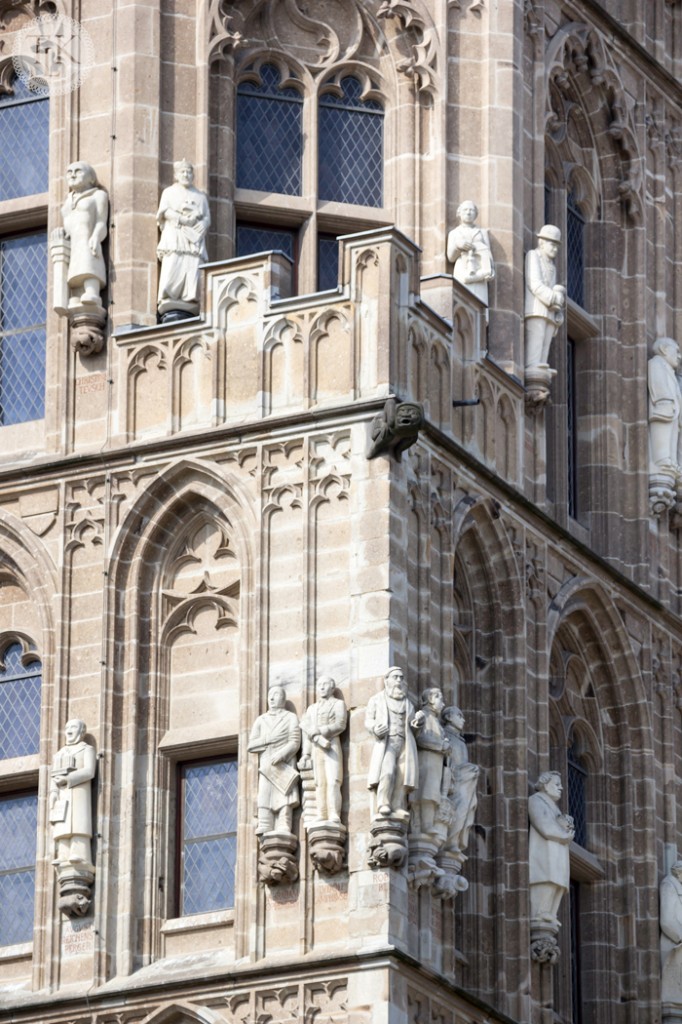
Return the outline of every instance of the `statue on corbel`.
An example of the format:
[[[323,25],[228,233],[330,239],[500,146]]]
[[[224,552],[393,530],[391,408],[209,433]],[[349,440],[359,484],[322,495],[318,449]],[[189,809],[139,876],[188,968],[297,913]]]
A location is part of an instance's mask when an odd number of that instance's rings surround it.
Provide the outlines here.
[[[195,316],[199,314],[200,262],[207,260],[206,237],[211,221],[207,195],[194,185],[194,167],[184,159],[174,163],[174,184],[163,190],[157,214],[157,223],[161,233],[156,255],[161,262],[157,305],[161,323],[173,322]]]
[[[78,719],[71,719],[65,725],[66,744],[55,755],[50,771],[49,816],[54,843],[54,857],[52,862],[56,870],[59,892],[58,907],[67,916],[83,917],[90,908],[95,872],[92,856],[92,784],[96,771],[96,755],[94,747],[85,740],[86,723]]]
[[[90,164],[79,161],[69,165],[66,174],[68,193],[62,208],[63,227],[54,229],[51,237],[50,250],[53,266],[53,308],[58,315],[67,318],[70,327],[71,343],[74,349],[86,357],[98,353],[103,349],[106,314],[100,294],[106,285],[107,277],[102,245],[107,235],[109,203],[106,191],[98,185],[95,171]]]
[[[347,711],[343,698],[335,696],[336,682],[331,676],[321,676],[317,681],[317,701],[307,708],[301,720],[303,739],[301,757],[297,765],[301,773],[303,796],[303,822],[307,833],[311,859],[316,869],[324,874],[334,874],[343,869],[347,831],[341,820],[342,799],[343,761],[340,737],[347,725]]]
[[[680,437],[680,412],[682,408],[682,395],[677,374],[681,361],[680,350],[674,339],[663,337],[656,340],[653,346],[653,354],[648,363],[649,468],[649,497],[651,515],[658,517],[666,511],[682,505],[682,471],[679,447]]]
[[[394,665],[385,673],[383,690],[370,698],[367,706],[365,724],[374,741],[368,776],[368,788],[373,792],[372,821],[370,827],[369,866],[401,868],[405,862],[408,852],[407,840],[410,817],[408,806],[409,795],[418,785],[418,755],[415,735],[422,727],[425,717],[423,711],[417,711],[408,696],[407,685],[402,669]]]
[[[529,828],[529,872],[531,956],[536,962],[554,964],[559,958],[558,934],[560,926],[558,911],[564,895],[568,892],[570,880],[570,844],[574,837],[574,823],[571,816],[563,813],[559,806],[562,790],[561,776],[556,771],[547,771],[540,776],[535,785],[536,792],[528,798]]]
[[[259,879],[269,885],[296,881],[298,877],[298,840],[293,832],[293,811],[300,803],[300,778],[295,759],[301,745],[301,730],[297,715],[285,709],[286,695],[282,686],[272,686],[268,693],[268,710],[254,721],[248,744],[248,751],[258,755],[258,787],[257,800],[258,820],[256,831],[259,841],[259,858],[258,865]]]
[[[526,405],[529,412],[536,413],[549,401],[551,383],[556,371],[549,366],[549,354],[552,341],[564,320],[564,310],[566,303],[566,288],[557,283],[556,259],[561,241],[561,230],[553,225],[544,225],[538,234],[538,247],[527,252],[525,267],[525,371]]]
[[[464,718],[460,709],[453,706],[445,708],[442,692],[435,687],[422,692],[420,704],[425,719],[416,737],[419,773],[418,785],[412,796],[408,878],[413,887],[432,886],[435,894],[449,900],[469,887],[460,873],[467,858],[465,852],[477,805],[477,790],[480,768],[469,761],[466,743],[462,736]]]

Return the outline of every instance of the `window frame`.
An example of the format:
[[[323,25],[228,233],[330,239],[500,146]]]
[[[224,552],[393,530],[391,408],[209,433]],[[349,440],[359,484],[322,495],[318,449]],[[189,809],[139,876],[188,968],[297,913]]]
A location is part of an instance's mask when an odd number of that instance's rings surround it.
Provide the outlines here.
[[[35,799],[36,832],[34,853],[32,867],[34,878],[33,894],[32,923],[30,937],[20,942],[5,943],[0,932],[0,961],[4,958],[14,958],[17,954],[28,953],[32,951],[35,926],[35,918],[37,901],[36,897],[38,889],[37,882],[37,874],[39,866],[38,857],[38,837],[37,832],[40,821],[40,803],[37,771],[33,782],[29,784],[22,784],[17,780],[16,788],[6,789],[0,785],[0,804],[13,799],[31,796]],[[24,873],[32,868],[24,867],[13,871],[4,871],[0,872],[3,877],[10,874]]]
[[[236,882],[237,878],[236,859],[233,886],[234,899],[231,906],[198,911],[194,913],[184,913],[183,902],[184,858],[186,842],[184,836],[185,812],[184,787],[185,779],[184,773],[187,768],[198,767],[214,764],[232,764],[236,765],[235,799],[238,799],[238,781],[239,769],[237,753],[178,760],[174,767],[175,781],[175,800],[174,865],[175,869],[172,900],[176,918],[184,920],[201,917],[217,913],[234,912],[236,901]],[[235,848],[238,840],[238,821],[234,833],[225,833],[225,835],[234,835]]]
[[[264,64],[273,63],[279,67],[285,82],[284,70],[303,86],[303,121],[302,196],[289,196],[235,187],[233,209],[233,236],[236,250],[236,222],[247,222],[267,228],[287,227],[298,231],[298,258],[295,268],[298,295],[318,293],[317,247],[319,234],[339,236],[379,227],[386,227],[393,223],[394,169],[390,156],[395,150],[395,115],[383,75],[378,69],[357,61],[349,61],[314,78],[306,68],[287,55],[267,50],[250,54],[244,67],[238,70],[235,81],[235,111],[234,122],[236,126],[236,96],[240,81],[251,76]],[[318,198],[318,114],[320,93],[326,88],[331,89],[337,81],[349,77],[360,78],[364,97],[381,102],[383,109],[383,204],[379,208]],[[237,143],[235,139],[235,168]]]

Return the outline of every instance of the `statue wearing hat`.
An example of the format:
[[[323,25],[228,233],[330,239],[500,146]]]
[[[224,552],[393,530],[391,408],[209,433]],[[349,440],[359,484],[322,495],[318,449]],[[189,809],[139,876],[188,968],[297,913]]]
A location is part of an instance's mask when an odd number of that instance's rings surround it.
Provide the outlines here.
[[[158,309],[162,321],[182,319],[199,313],[199,263],[207,258],[205,239],[210,223],[210,213],[206,194],[194,186],[194,168],[186,159],[174,163],[175,183],[162,191],[157,219],[161,234],[157,252],[161,265],[158,296]]]
[[[564,319],[564,310],[566,299],[565,287],[557,284],[556,258],[561,241],[561,230],[553,225],[544,225],[538,235],[538,247],[527,253],[525,271],[525,363],[526,369],[539,366],[547,369],[551,342]]]

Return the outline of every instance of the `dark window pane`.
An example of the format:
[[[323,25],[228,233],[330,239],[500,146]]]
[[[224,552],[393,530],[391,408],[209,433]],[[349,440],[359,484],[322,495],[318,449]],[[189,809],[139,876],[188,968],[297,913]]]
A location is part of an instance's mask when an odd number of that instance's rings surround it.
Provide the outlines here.
[[[244,81],[237,89],[237,187],[300,196],[302,179],[302,95],[292,87],[280,88],[280,74],[273,65],[264,65],[260,70],[261,85]]]
[[[575,842],[582,846],[586,846],[587,840],[586,787],[586,771],[574,746],[568,749],[568,813],[574,818],[575,832]]]
[[[576,381],[575,343],[569,336],[567,340],[566,359],[566,395],[567,409],[566,432],[567,456],[567,495],[568,513],[573,519],[578,517],[577,454],[577,404]]]
[[[584,231],[585,225],[584,218],[572,192],[567,196],[567,233],[566,248],[567,270],[567,295],[580,306],[584,306]]]
[[[12,84],[14,92],[0,97],[0,146],[5,156],[0,162],[0,201],[47,191],[48,177],[49,99],[33,99],[22,79],[15,78]]]
[[[0,759],[22,756],[37,753],[39,749],[41,689],[41,666],[39,662],[34,662],[27,666],[21,664],[22,647],[18,644],[13,644],[7,650],[4,657],[5,667],[0,673]]]
[[[0,834],[3,838],[0,848],[0,945],[10,945],[31,941],[33,931],[37,811],[38,802],[36,794],[24,794],[20,796],[0,798]]]
[[[362,88],[360,82],[351,76],[341,81],[342,97],[327,92],[320,98],[319,123],[319,199],[377,207],[383,204],[383,109],[377,101],[360,99]]]
[[[181,916],[228,908],[234,905],[234,882],[236,855],[237,806],[237,761],[231,760],[184,766],[182,770],[182,858],[180,904]]]
[[[291,230],[262,227],[255,225],[237,224],[236,256],[244,256],[256,253],[278,250],[284,252],[294,263],[295,259],[295,250],[296,232]]]
[[[338,288],[339,259],[339,246],[336,236],[324,235],[318,235],[318,290],[323,291]]]
[[[3,426],[41,418],[44,414],[46,338],[45,334],[47,273],[47,238],[44,232],[0,240],[0,422]]]

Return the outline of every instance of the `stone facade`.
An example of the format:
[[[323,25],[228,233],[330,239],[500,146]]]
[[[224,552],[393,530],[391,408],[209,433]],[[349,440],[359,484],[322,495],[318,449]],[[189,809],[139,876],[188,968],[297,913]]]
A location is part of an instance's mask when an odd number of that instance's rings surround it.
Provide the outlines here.
[[[113,4],[0,0],[1,63],[38,13],[76,17],[92,41],[92,68],[79,89],[50,99],[50,190],[35,197],[0,201],[0,234],[60,225],[66,166],[86,161],[109,197],[105,341],[101,351],[75,351],[68,321],[48,307],[45,417],[0,429],[0,656],[13,644],[44,667],[39,752],[0,760],[0,797],[38,792],[34,940],[0,946],[0,1014],[18,1024],[158,1024],[324,1021],[333,1024],[622,1024],[675,1018],[682,1008],[661,1004],[659,887],[682,852],[682,561],[679,554],[682,498],[651,514],[647,369],[656,337],[681,338],[682,5],[668,0],[327,0],[315,5],[296,0],[145,0]],[[469,761],[480,768],[476,814],[455,899],[411,882],[407,862],[374,867],[366,707],[396,663],[404,670],[411,702],[432,686],[463,712]],[[303,809],[294,808],[290,853],[298,875],[265,885],[257,829],[258,758],[246,752],[251,730],[277,684],[299,721],[314,701],[320,676],[331,676],[348,710],[334,875],[317,867]],[[191,915],[177,909],[179,772],[183,765],[236,757],[236,865],[231,906]],[[338,92],[346,72],[384,109],[383,196],[378,206],[324,200],[317,195],[316,105],[325,83]],[[268,60],[304,98],[301,196],[241,188],[235,176],[236,88],[258,79]],[[85,721],[95,751],[92,905],[82,919],[61,914],[49,821],[50,767],[71,719]],[[189,159],[212,212],[197,318],[157,324],[159,198],[180,159]],[[570,851],[571,891],[562,902],[556,964],[531,956],[528,803],[534,781],[550,770],[563,776],[562,812],[583,808]],[[524,381],[524,258],[548,222],[562,231],[556,275],[568,288],[565,321],[551,344],[551,403],[530,409]],[[488,233],[495,269],[486,304],[453,276],[445,245],[463,199],[472,200]],[[373,452],[373,424],[393,398],[422,408],[423,417],[409,450]],[[295,266],[281,251],[236,256],[237,223],[284,227],[297,233]],[[339,237],[339,289],[317,291],[317,235]]]

